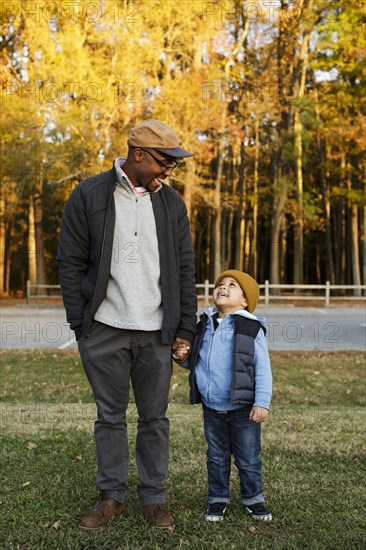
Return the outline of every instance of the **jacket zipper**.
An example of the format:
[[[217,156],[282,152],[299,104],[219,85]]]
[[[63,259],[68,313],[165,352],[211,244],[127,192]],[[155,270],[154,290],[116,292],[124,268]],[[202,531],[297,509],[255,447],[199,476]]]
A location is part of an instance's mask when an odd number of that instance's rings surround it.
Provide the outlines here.
[[[134,236],[137,236],[138,224],[138,209],[139,205],[138,201],[138,197],[135,198],[136,206],[135,224],[135,227]]]
[[[101,265],[101,260],[103,256],[104,246],[105,248],[106,231],[107,223],[109,215],[110,207],[113,196],[114,191],[112,191],[110,195],[108,200],[106,214],[104,222],[103,231],[102,243],[100,257],[99,261],[99,265],[96,283],[90,311],[90,318],[88,322],[86,337],[87,339],[89,336],[89,331],[92,321],[94,305],[96,293],[98,285],[100,279]]]

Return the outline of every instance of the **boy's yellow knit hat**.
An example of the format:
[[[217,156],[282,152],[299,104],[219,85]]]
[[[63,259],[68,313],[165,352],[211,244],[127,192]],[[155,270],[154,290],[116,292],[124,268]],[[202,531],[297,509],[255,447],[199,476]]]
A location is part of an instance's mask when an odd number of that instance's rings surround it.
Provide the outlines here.
[[[227,277],[231,277],[235,279],[239,284],[245,295],[248,305],[247,309],[250,313],[254,311],[258,303],[260,291],[259,290],[259,286],[255,280],[248,274],[244,272],[237,270],[226,270],[219,275],[215,283],[215,289],[223,278]]]

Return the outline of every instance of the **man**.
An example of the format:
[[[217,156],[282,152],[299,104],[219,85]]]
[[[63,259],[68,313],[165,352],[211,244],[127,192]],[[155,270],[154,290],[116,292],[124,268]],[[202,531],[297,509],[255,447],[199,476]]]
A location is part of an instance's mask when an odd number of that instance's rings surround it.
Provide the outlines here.
[[[197,303],[196,298],[194,260],[186,207],[178,194],[163,182],[179,164],[178,159],[193,155],[180,147],[174,130],[161,121],[149,119],[132,128],[129,135],[127,159],[117,157],[111,170],[81,182],[72,193],[66,205],[61,226],[58,253],[62,293],[68,321],[76,336],[83,365],[94,394],[97,407],[95,434],[98,465],[97,486],[101,499],[81,520],[79,526],[84,529],[102,528],[111,518],[123,514],[125,500],[128,494],[127,479],[129,458],[126,417],[131,381],[138,413],[138,429],[136,441],[136,459],[139,475],[137,491],[144,517],[153,525],[172,530],[175,524],[174,517],[165,509],[166,491],[164,484],[168,472],[169,424],[166,414],[172,366],[171,359],[172,350],[185,349],[188,357],[195,332]]]

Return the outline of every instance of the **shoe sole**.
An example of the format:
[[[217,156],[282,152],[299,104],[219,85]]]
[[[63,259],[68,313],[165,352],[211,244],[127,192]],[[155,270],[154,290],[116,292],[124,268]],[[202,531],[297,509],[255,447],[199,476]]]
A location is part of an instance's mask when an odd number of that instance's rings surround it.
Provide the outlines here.
[[[268,521],[268,522],[272,521],[272,515],[270,514],[265,516],[261,516],[250,514],[250,517],[253,519],[261,521]]]
[[[77,526],[82,530],[87,530],[85,531],[92,530],[96,530],[101,529],[108,526],[111,522],[117,518],[122,516],[125,512],[124,509],[121,513],[112,517],[104,524],[100,526],[96,527],[87,527],[80,524]]]
[[[224,517],[212,516],[205,516],[205,520],[211,522],[216,522],[221,521],[225,518]]]
[[[272,521],[272,515],[273,514],[269,513],[265,515],[256,515],[251,512],[251,510],[246,507],[246,509],[251,518],[253,519],[265,521]]]
[[[272,521],[272,515],[269,515],[265,516],[251,516],[255,519],[264,521],[268,521],[268,522]]]

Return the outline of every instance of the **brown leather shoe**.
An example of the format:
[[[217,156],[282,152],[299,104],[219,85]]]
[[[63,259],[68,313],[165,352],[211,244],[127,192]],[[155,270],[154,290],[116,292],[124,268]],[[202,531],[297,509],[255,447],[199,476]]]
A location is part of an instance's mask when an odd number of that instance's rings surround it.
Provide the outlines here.
[[[102,496],[101,500],[97,502],[93,508],[86,514],[82,518],[80,521],[79,526],[82,529],[88,530],[93,529],[98,529],[104,527],[111,519],[120,515],[124,512],[124,508],[123,504],[117,501],[111,497],[106,496]]]
[[[175,518],[165,509],[163,504],[157,503],[158,504],[144,505],[141,506],[142,513],[149,523],[157,527],[166,529],[173,530],[175,526]]]

